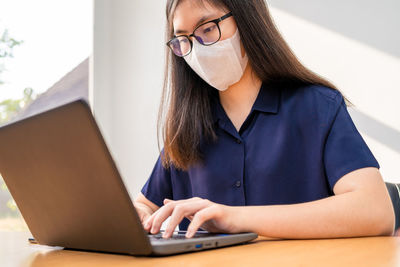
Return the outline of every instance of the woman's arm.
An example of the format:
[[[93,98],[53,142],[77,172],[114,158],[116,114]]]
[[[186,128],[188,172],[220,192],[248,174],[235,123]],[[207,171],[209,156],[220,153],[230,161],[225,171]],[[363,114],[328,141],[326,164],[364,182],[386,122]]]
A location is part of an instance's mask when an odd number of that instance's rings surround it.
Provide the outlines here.
[[[164,237],[169,237],[179,222],[186,216],[193,221],[189,225],[187,237],[191,237],[199,227],[210,231],[237,232],[255,232],[263,236],[282,238],[323,238],[386,235],[392,235],[394,228],[394,213],[390,198],[378,169],[374,168],[364,168],[352,172],[342,177],[334,187],[334,196],[319,200],[305,203],[288,205],[254,206],[234,207],[217,204],[207,200],[196,198],[186,200],[174,201],[168,200],[164,201],[165,205],[151,215],[145,223],[145,229],[154,233],[158,232],[163,221],[171,215]]]
[[[290,205],[262,206],[257,207],[255,206],[245,208],[240,210],[241,215],[238,219],[238,223],[246,227],[242,230],[249,231],[253,231],[265,236],[285,238],[325,238],[358,236],[391,235],[394,229],[394,214],[392,204],[385,185],[377,168],[364,168],[352,172],[344,176],[338,181],[334,187],[334,196],[312,202]]]

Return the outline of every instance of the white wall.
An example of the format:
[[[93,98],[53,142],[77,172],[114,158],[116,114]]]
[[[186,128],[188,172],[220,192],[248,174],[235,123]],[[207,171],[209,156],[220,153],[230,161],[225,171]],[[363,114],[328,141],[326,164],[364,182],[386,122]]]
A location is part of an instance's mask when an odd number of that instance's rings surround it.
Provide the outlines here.
[[[92,98],[94,113],[130,193],[133,198],[139,191],[150,174],[158,155],[158,150],[156,138],[156,121],[161,90],[164,65],[164,5],[158,0],[117,0],[94,0],[94,45],[92,62],[93,80],[93,94]]]
[[[353,117],[362,134],[381,165],[381,169],[385,180],[400,182],[400,104],[400,54],[399,35],[395,33],[400,27],[400,22],[394,10],[400,10],[398,0],[386,0],[375,3],[371,0],[356,0],[344,2],[328,0],[324,1],[314,0],[269,0],[273,17],[284,36],[302,62],[316,72],[326,77],[337,85],[356,106],[356,110],[351,111]],[[94,47],[92,60],[93,88],[92,97],[94,112],[131,194],[136,195],[150,174],[158,154],[156,139],[156,117],[161,91],[164,63],[164,1],[154,0],[95,0],[94,21]]]

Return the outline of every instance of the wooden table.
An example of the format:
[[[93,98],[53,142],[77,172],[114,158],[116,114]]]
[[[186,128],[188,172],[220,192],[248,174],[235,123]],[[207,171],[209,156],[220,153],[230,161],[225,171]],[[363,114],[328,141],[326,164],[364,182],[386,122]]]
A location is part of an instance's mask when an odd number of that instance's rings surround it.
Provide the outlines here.
[[[269,240],[265,238],[260,238],[250,244],[193,253],[164,257],[137,257],[121,255],[75,251],[36,245],[30,245],[26,239],[31,235],[27,232],[0,232],[0,266],[79,266],[175,266],[230,266],[350,266],[400,266],[400,237],[383,237],[313,240]]]

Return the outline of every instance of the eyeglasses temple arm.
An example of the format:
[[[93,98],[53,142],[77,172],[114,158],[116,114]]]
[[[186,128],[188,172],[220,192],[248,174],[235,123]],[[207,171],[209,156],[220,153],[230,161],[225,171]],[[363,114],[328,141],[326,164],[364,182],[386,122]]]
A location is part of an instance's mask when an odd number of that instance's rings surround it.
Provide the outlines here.
[[[219,19],[218,21],[220,22],[221,21],[231,16],[232,16],[232,12],[230,12],[220,18]]]

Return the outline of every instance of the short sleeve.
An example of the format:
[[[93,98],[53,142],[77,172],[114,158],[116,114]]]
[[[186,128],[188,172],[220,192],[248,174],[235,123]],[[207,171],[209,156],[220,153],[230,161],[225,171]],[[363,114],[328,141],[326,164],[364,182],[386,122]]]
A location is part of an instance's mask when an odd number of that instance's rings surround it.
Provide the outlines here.
[[[172,199],[172,188],[170,170],[163,167],[160,155],[159,156],[154,167],[150,176],[141,190],[142,193],[147,199],[151,201],[159,207],[163,206],[163,200],[166,198]]]
[[[332,190],[337,181],[346,174],[358,169],[368,167],[373,167],[380,168],[380,166],[355,126],[348,111],[342,95],[339,92],[336,98],[337,102],[334,104],[335,108],[331,109],[334,113],[332,123],[326,141],[324,149],[324,164],[327,178]]]

